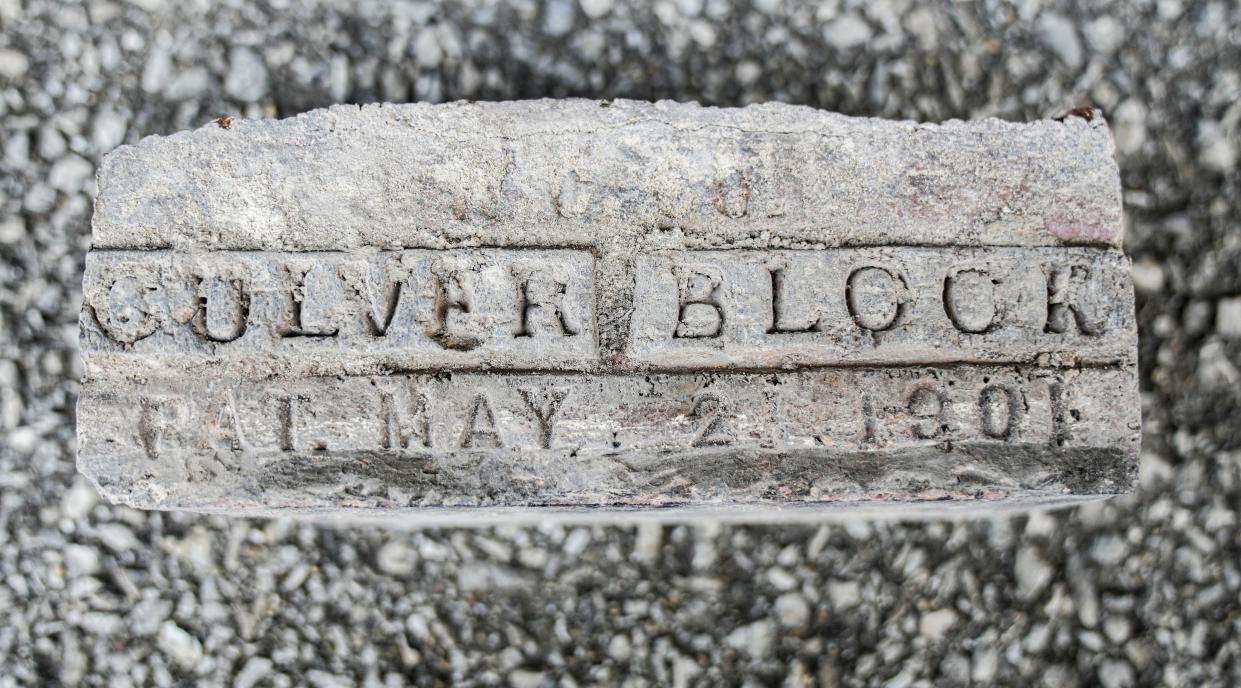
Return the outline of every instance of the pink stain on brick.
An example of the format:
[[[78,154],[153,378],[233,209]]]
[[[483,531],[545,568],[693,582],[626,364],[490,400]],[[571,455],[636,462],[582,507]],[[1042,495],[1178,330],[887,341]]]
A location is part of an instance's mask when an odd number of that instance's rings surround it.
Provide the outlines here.
[[[1048,222],[1046,226],[1049,232],[1063,243],[1075,245],[1086,244],[1112,244],[1119,233],[1111,227],[1099,225],[1074,223]]]

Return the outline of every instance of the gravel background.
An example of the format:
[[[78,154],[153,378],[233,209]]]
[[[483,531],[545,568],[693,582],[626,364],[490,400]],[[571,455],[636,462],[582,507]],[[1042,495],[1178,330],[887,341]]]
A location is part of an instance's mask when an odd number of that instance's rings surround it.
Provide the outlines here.
[[[911,3],[657,2],[638,10],[607,0],[422,4],[203,0],[57,3],[46,0],[0,0],[0,655],[0,685],[285,685],[876,685],[1221,686],[1241,684],[1241,315],[1241,6],[1234,2],[978,2],[921,8]],[[96,160],[119,143],[201,125],[222,114],[281,117],[337,101],[495,99],[569,95],[679,99],[724,105],[778,99],[850,113],[931,120],[994,116],[1022,121],[1090,103],[1106,110],[1114,128],[1123,172],[1140,320],[1145,433],[1140,492],[1129,498],[1063,513],[967,523],[893,524],[859,522],[820,527],[531,528],[405,533],[140,512],[107,506],[73,470],[77,315]]]

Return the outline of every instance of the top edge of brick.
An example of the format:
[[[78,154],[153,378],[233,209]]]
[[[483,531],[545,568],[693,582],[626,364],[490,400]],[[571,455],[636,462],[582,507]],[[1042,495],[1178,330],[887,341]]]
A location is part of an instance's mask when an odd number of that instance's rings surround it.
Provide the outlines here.
[[[207,250],[339,250],[367,247],[531,246],[790,247],[897,245],[1119,246],[1122,238],[1121,188],[1110,132],[1101,117],[1014,123],[991,119],[934,124],[861,118],[775,103],[728,109],[676,103],[569,99],[488,103],[334,106],[282,120],[235,120],[117,148],[102,163],[93,226],[95,248]]]

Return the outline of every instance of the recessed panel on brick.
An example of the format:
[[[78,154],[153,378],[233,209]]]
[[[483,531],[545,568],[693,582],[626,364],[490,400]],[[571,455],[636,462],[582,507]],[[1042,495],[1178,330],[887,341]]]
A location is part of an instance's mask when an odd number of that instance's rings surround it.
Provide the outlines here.
[[[879,491],[910,499],[972,499],[979,489],[996,498],[1028,492],[1109,493],[1128,480],[1127,454],[1135,447],[1136,408],[1116,408],[1125,398],[1126,372],[1115,368],[1052,370],[1028,367],[973,366],[960,368],[836,369],[797,373],[661,374],[626,376],[511,374],[410,375],[263,381],[221,378],[188,391],[173,381],[159,380],[84,393],[83,409],[94,425],[81,450],[91,469],[114,477],[106,487],[167,507],[275,506],[383,508],[397,506],[668,505],[701,500],[756,504],[859,500]]]
[[[1132,354],[1133,308],[1128,262],[1120,253],[1058,248],[998,248],[994,249],[879,247],[809,251],[683,251],[640,255],[637,260],[630,357],[654,368],[711,367],[771,368],[849,364],[886,364],[1024,362],[1051,355],[1088,363],[1128,359]]]
[[[333,375],[364,367],[423,369],[442,367],[571,368],[591,365],[597,358],[593,255],[579,250],[464,249],[445,251],[410,250],[340,253],[248,252],[96,251],[89,255],[84,284],[83,346],[88,366],[94,369],[118,365],[163,365],[170,359],[182,366],[253,357],[269,364],[274,372],[305,369]]]

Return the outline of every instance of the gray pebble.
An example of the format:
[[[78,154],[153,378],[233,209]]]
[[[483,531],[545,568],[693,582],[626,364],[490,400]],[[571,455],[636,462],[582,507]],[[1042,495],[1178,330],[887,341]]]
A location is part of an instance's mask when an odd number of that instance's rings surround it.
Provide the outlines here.
[[[223,86],[228,95],[242,102],[255,102],[267,94],[270,85],[268,70],[261,57],[249,48],[232,48],[229,55],[229,69]]]

